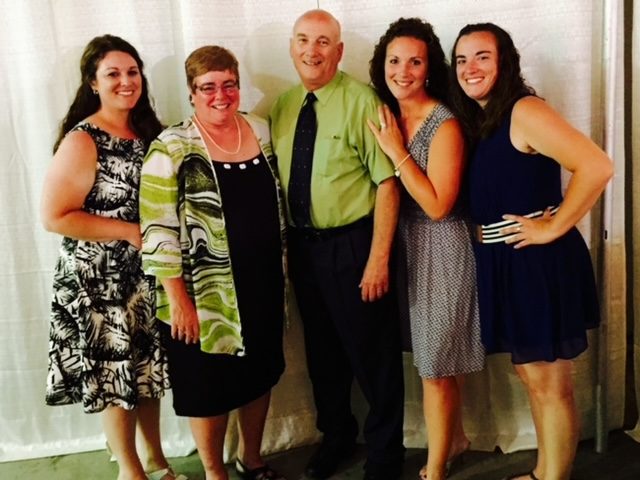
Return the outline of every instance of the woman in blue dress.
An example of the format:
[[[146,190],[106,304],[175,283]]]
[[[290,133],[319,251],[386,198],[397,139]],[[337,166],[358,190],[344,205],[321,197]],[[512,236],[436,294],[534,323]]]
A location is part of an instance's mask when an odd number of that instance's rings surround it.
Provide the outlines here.
[[[508,352],[528,394],[538,441],[538,457],[535,469],[509,478],[559,480],[569,478],[578,438],[579,427],[573,392],[572,360],[587,348],[586,330],[598,326],[599,312],[593,271],[588,250],[575,225],[593,206],[612,174],[612,163],[605,153],[589,139],[570,125],[526,84],[521,74],[518,53],[508,33],[494,24],[468,25],[461,30],[453,47],[452,69],[457,78],[453,96],[455,111],[473,145],[469,174],[470,214],[476,230],[475,252],[476,258],[482,340],[488,353]],[[560,172],[561,166],[573,174],[563,199],[561,192]]]

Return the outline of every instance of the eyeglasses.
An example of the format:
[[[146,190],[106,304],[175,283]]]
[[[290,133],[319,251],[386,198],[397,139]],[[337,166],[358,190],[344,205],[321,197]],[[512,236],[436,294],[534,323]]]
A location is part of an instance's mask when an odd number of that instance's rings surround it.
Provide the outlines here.
[[[228,94],[233,94],[238,90],[239,86],[237,81],[230,81],[232,80],[223,82],[221,86],[219,86],[214,83],[206,83],[200,86],[195,86],[194,88],[200,91],[203,95],[207,96],[211,96],[222,90],[223,93]]]

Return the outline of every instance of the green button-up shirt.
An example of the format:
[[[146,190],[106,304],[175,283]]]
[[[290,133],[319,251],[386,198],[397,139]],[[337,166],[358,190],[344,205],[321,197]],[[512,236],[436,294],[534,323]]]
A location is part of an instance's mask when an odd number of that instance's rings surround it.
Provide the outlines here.
[[[366,123],[366,119],[378,120],[377,108],[380,102],[371,88],[339,71],[328,84],[314,92],[318,100],[315,105],[318,129],[315,142],[311,183],[311,220],[315,228],[330,228],[345,225],[372,214],[374,208],[377,185],[393,175],[393,165],[380,148]],[[297,118],[307,92],[301,84],[279,96],[271,111],[271,139],[285,196],[288,200],[288,188],[292,158],[293,142]]]

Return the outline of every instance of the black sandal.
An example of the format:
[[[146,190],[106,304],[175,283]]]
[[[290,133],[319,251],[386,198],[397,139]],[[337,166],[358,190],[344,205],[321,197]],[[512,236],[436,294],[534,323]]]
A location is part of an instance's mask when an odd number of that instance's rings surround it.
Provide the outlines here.
[[[246,466],[238,459],[236,459],[235,468],[239,476],[244,480],[286,480],[286,478],[275,471],[268,464],[254,469],[250,469]]]

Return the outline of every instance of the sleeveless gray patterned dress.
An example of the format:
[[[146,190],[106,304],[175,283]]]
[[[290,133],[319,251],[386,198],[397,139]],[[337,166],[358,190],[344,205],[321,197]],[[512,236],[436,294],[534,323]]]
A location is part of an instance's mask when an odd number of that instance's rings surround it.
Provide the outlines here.
[[[404,260],[401,264],[401,272],[406,266],[406,284],[407,304],[400,310],[409,317],[414,362],[421,378],[438,378],[479,371],[484,367],[484,351],[481,341],[475,275],[475,264],[469,228],[460,208],[460,200],[448,216],[438,221],[431,220],[414,200],[403,190],[399,224],[399,243]],[[438,104],[421,125],[408,147],[413,158],[421,168],[426,171],[430,144],[439,126],[454,115],[444,106]]]
[[[160,398],[169,386],[166,356],[162,347],[154,313],[154,297],[152,285],[142,272],[140,251],[125,241],[93,242],[64,237],[54,273],[52,307],[49,337],[49,359],[46,395],[46,404],[61,405],[81,402],[86,413],[98,412],[112,404],[129,410],[136,407],[140,397]],[[73,129],[88,132],[96,143],[98,159],[95,182],[86,198],[82,209],[91,214],[133,222],[139,222],[138,200],[140,175],[145,150],[144,141],[117,138],[88,123],[81,123]]]

